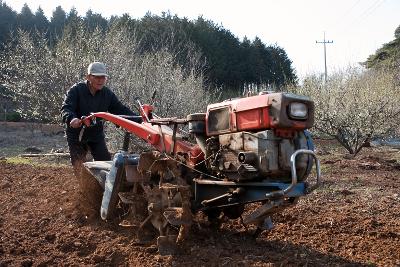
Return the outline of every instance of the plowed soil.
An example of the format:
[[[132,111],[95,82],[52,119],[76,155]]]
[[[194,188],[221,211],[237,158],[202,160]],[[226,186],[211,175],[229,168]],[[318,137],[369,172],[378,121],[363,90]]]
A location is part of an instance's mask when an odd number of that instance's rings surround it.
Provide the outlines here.
[[[121,227],[117,221],[105,222],[89,214],[82,205],[77,183],[70,165],[45,165],[42,160],[39,164],[15,164],[6,159],[0,160],[0,266],[375,266],[400,266],[400,167],[398,150],[383,148],[366,148],[355,158],[347,158],[341,153],[324,149],[321,158],[323,182],[320,188],[300,200],[297,205],[273,216],[274,227],[271,231],[262,233],[256,238],[252,236],[254,228],[246,228],[237,220],[224,221],[218,228],[202,220],[192,226],[190,237],[174,255],[160,256],[154,243],[138,244],[133,227]]]

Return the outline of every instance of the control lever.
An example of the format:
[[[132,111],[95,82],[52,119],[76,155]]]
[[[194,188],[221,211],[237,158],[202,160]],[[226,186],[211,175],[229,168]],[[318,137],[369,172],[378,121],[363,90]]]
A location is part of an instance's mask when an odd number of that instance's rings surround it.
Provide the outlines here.
[[[96,118],[93,116],[83,116],[81,117],[82,127],[79,133],[79,142],[83,141],[82,140],[83,135],[86,128],[89,127],[93,126],[97,124]]]
[[[136,100],[139,105],[139,107],[141,111],[145,117],[147,122],[151,121],[150,120],[147,115],[139,99],[139,98],[134,99]]]

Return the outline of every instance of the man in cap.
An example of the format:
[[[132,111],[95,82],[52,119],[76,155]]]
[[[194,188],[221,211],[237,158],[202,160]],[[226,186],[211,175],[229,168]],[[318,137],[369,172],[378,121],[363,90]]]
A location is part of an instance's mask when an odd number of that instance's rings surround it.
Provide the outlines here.
[[[98,121],[94,126],[82,130],[82,124],[81,117],[89,115],[94,112],[107,112],[118,115],[130,115],[135,116],[137,115],[119,101],[117,97],[109,88],[105,86],[108,77],[105,64],[98,62],[94,62],[89,65],[85,81],[77,83],[70,88],[67,92],[61,110],[62,119],[66,126],[66,133],[70,154],[71,160],[76,176],[79,176],[81,165],[85,160],[89,148],[94,160],[112,160],[106,145],[102,121]],[[140,121],[140,118],[135,121]]]

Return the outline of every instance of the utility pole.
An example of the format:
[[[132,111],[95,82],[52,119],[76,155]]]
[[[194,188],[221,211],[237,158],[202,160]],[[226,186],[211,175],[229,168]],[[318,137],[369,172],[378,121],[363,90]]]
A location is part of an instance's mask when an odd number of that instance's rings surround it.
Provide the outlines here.
[[[327,70],[326,55],[326,44],[333,43],[333,41],[329,41],[325,39],[325,31],[324,34],[324,40],[322,41],[316,41],[316,43],[322,43],[324,46],[324,57],[325,73],[325,84],[327,81]]]

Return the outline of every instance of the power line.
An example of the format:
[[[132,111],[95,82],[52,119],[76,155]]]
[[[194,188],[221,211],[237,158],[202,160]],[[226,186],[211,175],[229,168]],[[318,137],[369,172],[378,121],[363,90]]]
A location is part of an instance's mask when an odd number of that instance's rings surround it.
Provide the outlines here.
[[[360,18],[366,18],[370,15],[377,9],[386,1],[384,0],[378,0],[374,2],[373,5],[372,5],[367,9],[360,15]]]
[[[366,2],[361,2],[361,0],[357,0],[347,11],[343,13],[343,15],[338,18],[335,22],[330,24],[328,28],[332,26],[338,27],[337,31],[340,31],[342,34],[348,31],[354,26],[358,25],[366,19],[380,7],[386,0],[374,0],[368,4],[365,9],[361,7],[359,7],[361,3],[365,3]],[[351,21],[347,23],[346,19],[352,12],[357,10],[362,11],[359,15],[354,14],[352,17]],[[363,10],[360,9],[362,8]]]
[[[322,41],[316,41],[316,43],[322,43],[324,46],[324,57],[325,73],[325,84],[327,81],[327,70],[326,55],[326,44],[333,43],[332,39],[331,41],[325,39],[325,31],[324,33],[324,40]]]
[[[352,10],[353,12],[353,9],[362,1],[360,0],[359,0],[356,2],[344,13],[343,14],[339,20],[338,22],[343,21],[343,19],[349,15]]]
[[[386,0],[377,0],[373,2],[373,4],[366,8],[358,17],[353,20],[349,26],[350,26],[356,25],[362,22],[366,19],[380,7],[385,1]]]

